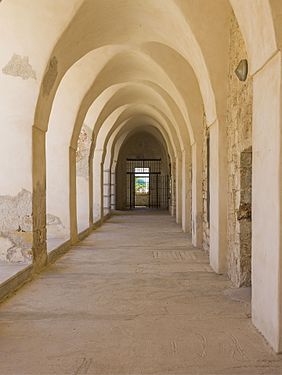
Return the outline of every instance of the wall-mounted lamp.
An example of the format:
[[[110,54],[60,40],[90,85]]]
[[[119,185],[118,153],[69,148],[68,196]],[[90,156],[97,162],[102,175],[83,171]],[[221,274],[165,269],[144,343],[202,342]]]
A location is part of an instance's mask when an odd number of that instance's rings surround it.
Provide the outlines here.
[[[242,59],[244,60],[241,60],[236,69],[235,72],[236,75],[240,81],[245,81],[247,79],[248,71],[248,61],[246,59]]]

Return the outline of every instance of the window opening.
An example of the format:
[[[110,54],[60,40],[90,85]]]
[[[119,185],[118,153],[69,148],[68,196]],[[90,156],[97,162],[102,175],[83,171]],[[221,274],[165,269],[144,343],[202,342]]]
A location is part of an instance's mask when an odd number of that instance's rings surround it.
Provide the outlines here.
[[[149,174],[150,168],[146,167],[146,168],[135,167],[135,198],[135,207],[145,207],[149,206],[149,199],[150,185],[150,181]]]

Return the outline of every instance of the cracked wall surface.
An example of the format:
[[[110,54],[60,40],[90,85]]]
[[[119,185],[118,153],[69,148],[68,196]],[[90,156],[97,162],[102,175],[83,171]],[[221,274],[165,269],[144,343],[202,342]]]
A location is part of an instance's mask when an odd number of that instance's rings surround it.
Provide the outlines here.
[[[227,118],[228,162],[228,226],[227,230],[228,240],[228,255],[227,259],[229,276],[236,286],[249,286],[251,282],[251,184],[252,175],[251,173],[252,159],[251,147],[252,143],[252,78],[249,76],[245,82],[239,81],[234,72],[239,63],[243,59],[247,59],[247,54],[244,42],[237,22],[234,15],[231,20],[230,35],[230,47],[229,86]]]
[[[2,70],[3,74],[22,78],[23,80],[32,79],[36,79],[36,73],[29,62],[29,57],[27,56],[23,56],[23,57],[15,53],[7,64]]]
[[[30,262],[32,259],[32,212],[32,194],[24,188],[17,196],[0,196],[0,261],[15,263]]]
[[[84,124],[82,128],[79,136],[76,154],[76,167],[77,175],[78,177],[82,177],[88,180],[89,176],[89,155],[91,144],[92,136],[92,132],[90,128],[86,125]]]

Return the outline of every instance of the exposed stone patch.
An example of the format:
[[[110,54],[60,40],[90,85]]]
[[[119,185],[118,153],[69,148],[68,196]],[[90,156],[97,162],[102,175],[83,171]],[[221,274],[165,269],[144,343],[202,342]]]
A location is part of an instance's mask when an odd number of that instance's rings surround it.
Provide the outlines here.
[[[203,130],[204,134],[203,139],[203,156],[202,183],[203,205],[203,248],[205,251],[209,251],[210,245],[210,237],[209,216],[209,196],[208,198],[209,193],[208,184],[209,184],[208,177],[208,157],[209,159],[208,150],[208,134],[207,123],[204,115],[203,122]]]
[[[171,182],[172,186],[171,205],[171,210],[174,216],[176,213],[176,163],[174,160],[172,163],[172,169]]]
[[[15,197],[9,196],[0,196],[0,260],[10,262],[26,262],[31,261],[32,257],[32,196],[30,192],[24,189]]]
[[[227,105],[227,129],[228,151],[228,226],[227,230],[228,240],[228,273],[231,279],[236,286],[249,286],[251,282],[251,207],[252,151],[251,147],[252,143],[252,78],[249,76],[245,82],[239,81],[234,72],[240,61],[247,58],[247,54],[243,38],[236,20],[234,14],[231,19],[230,34],[229,91]]]
[[[238,210],[237,211],[237,219],[238,221],[245,220],[251,221],[251,204],[249,203],[241,203]]]
[[[32,219],[31,215],[32,209],[32,197],[30,192],[24,189],[15,197],[9,196],[0,196],[0,231],[7,231],[11,230],[16,231],[23,231],[25,232],[32,231]]]
[[[30,261],[32,258],[32,251],[29,244],[25,241],[33,239],[31,233],[26,234],[26,236],[21,237],[20,235],[16,237],[13,233],[9,233],[10,238],[6,237],[0,237],[0,260],[12,263],[21,263]]]
[[[59,226],[63,227],[63,225],[59,217],[56,216],[51,214],[47,214],[46,219],[46,224],[48,225],[52,225]]]
[[[191,222],[191,226],[187,229],[191,231],[192,231],[192,221],[193,223],[192,216],[192,160],[190,160],[188,166],[188,172],[187,176],[188,176],[187,180],[188,186],[188,195],[190,203],[191,210],[190,214]]]
[[[46,222],[48,234],[48,238],[67,238],[69,233],[59,217],[48,213],[46,217]]]
[[[86,125],[84,124],[82,127],[79,137],[78,142],[76,154],[76,164],[77,176],[86,178],[87,180],[89,177],[89,166],[88,161],[92,138],[92,132],[90,128]]]
[[[50,93],[55,83],[56,79],[58,75],[58,61],[56,57],[54,56],[53,56],[49,63],[49,66],[43,80],[43,94],[44,96],[48,96]]]
[[[8,63],[2,70],[3,74],[9,75],[11,76],[20,77],[24,80],[31,79],[36,79],[36,73],[33,69],[29,62],[29,58],[30,57],[26,56],[21,57],[20,55],[14,54],[11,59]]]

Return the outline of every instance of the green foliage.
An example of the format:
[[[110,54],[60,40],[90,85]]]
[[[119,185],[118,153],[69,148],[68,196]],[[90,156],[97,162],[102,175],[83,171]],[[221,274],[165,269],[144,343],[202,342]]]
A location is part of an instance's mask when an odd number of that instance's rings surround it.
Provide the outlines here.
[[[135,181],[135,189],[136,193],[146,193],[148,190],[148,185],[146,179],[140,178],[136,178]]]

